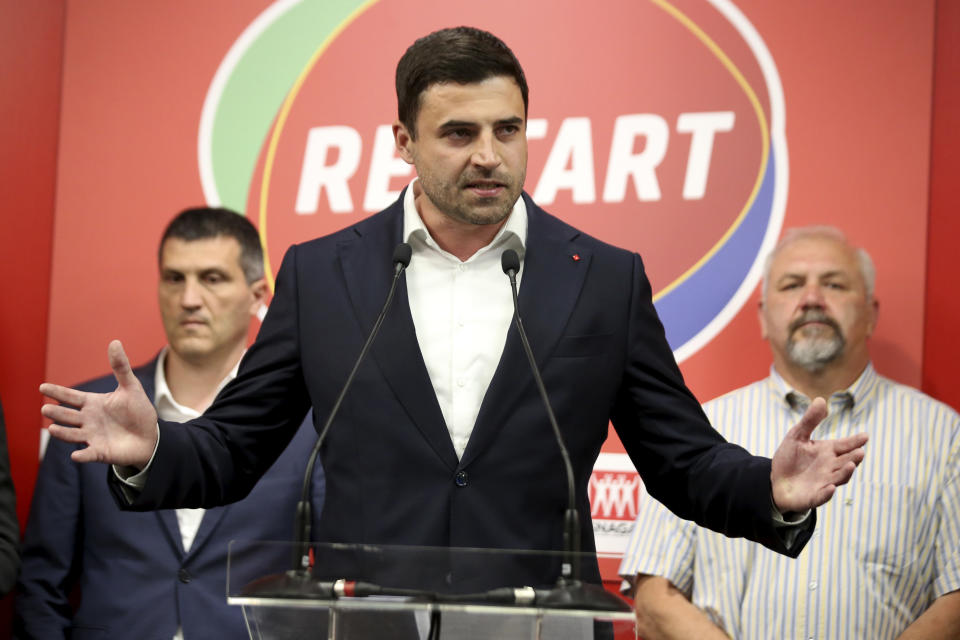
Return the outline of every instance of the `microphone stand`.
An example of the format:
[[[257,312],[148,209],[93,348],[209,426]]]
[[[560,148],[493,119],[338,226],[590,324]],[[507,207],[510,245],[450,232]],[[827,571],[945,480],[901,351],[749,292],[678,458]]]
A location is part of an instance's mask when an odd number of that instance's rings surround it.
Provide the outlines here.
[[[578,512],[576,508],[575,476],[570,458],[548,397],[547,392],[535,360],[519,311],[516,277],[519,270],[519,257],[514,250],[505,250],[501,257],[502,268],[510,281],[514,310],[514,320],[538,390],[545,407],[547,415],[560,451],[564,466],[567,483],[568,506],[564,514],[564,557],[561,569],[561,580],[580,580],[580,567],[576,557],[580,550],[580,526]]]
[[[579,516],[576,506],[575,477],[571,461],[531,347],[520,316],[516,278],[520,268],[519,256],[515,250],[508,249],[501,255],[501,267],[510,280],[514,310],[514,320],[538,390],[542,400],[563,460],[567,480],[568,506],[564,513],[564,528],[563,533],[564,549],[560,575],[556,588],[548,590],[535,599],[535,604],[548,608],[611,610],[629,610],[629,606],[622,600],[598,585],[580,581],[581,534]]]
[[[358,371],[381,327],[395,292],[400,277],[408,266],[412,256],[410,244],[402,243],[395,247],[392,259],[394,273],[386,300],[362,348],[327,417],[309,457],[302,485],[301,498],[297,505],[294,522],[295,536],[291,569],[282,574],[272,575],[256,580],[245,587],[245,591],[263,597],[322,598],[329,598],[334,596],[330,586],[312,580],[311,571],[310,545],[312,524],[312,482],[315,463],[327,434]]]

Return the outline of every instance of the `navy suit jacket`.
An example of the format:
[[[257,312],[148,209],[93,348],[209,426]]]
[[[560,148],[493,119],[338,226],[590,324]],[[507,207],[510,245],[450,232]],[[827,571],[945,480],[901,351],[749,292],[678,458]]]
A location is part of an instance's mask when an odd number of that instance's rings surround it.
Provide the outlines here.
[[[150,513],[122,512],[102,482],[109,469],[104,463],[76,464],[68,457],[77,446],[51,439],[40,467],[23,544],[23,565],[16,600],[16,637],[21,638],[129,638],[171,640],[179,624],[187,638],[248,638],[240,607],[226,604],[227,551],[230,540],[292,540],[293,520],[309,454],[316,440],[316,431],[308,420],[300,428],[294,427],[293,441],[243,501],[207,510],[188,553],[184,551],[175,512],[169,509]],[[255,575],[289,569],[290,552],[279,548],[245,558],[231,570]],[[134,371],[152,401],[156,360]],[[86,391],[107,392],[117,388],[112,375],[82,385]],[[314,504],[322,505],[324,486],[321,470],[314,475]],[[80,603],[75,613],[68,599],[74,586],[80,587]]]
[[[812,529],[812,518],[789,550],[773,525],[769,459],[752,456],[715,433],[684,383],[651,300],[651,289],[639,255],[597,241],[543,211],[524,194],[529,220],[519,304],[522,317],[573,462],[584,550],[594,549],[587,489],[591,472],[611,420],[651,494],[681,516],[732,536],[747,536],[783,553],[798,554]],[[420,351],[408,303],[405,281],[401,282],[380,334],[362,367],[321,452],[328,485],[319,538],[342,542],[562,550],[562,517],[567,501],[566,481],[559,453],[514,325],[510,329],[499,365],[483,400],[475,426],[462,458],[457,458]],[[393,248],[402,241],[403,195],[388,209],[336,233],[290,248],[278,273],[275,296],[256,341],[241,364],[239,375],[191,430],[162,424],[160,442],[149,480],[132,508],[218,504],[243,494],[294,433],[298,417],[311,405],[318,416],[326,416],[388,292]],[[506,585],[531,577],[502,575]],[[594,562],[586,577],[600,579]]]
[[[20,568],[20,559],[18,546],[20,541],[20,531],[16,507],[16,496],[10,469],[5,423],[2,407],[0,405],[0,596],[4,596],[13,589]]]

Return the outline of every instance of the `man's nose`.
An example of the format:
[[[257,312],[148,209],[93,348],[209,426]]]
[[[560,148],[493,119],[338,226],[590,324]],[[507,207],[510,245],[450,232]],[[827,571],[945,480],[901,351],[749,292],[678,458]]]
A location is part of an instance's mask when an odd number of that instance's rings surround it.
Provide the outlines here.
[[[180,302],[182,307],[186,309],[195,309],[202,306],[201,284],[196,279],[190,278],[185,279]]]
[[[494,168],[500,164],[500,159],[497,147],[497,143],[492,132],[482,132],[476,139],[474,148],[471,160],[475,165],[490,169]]]
[[[803,308],[823,308],[825,305],[825,301],[822,287],[818,284],[811,284],[804,287],[801,303]]]

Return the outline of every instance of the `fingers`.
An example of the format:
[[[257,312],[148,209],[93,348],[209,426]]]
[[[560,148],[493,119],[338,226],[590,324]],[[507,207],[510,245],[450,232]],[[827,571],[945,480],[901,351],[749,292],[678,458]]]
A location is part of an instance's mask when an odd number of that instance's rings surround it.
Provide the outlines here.
[[[868,433],[859,433],[854,435],[836,439],[833,442],[834,450],[838,455],[847,453],[862,448],[867,442],[869,438]]]
[[[86,393],[71,388],[49,383],[42,383],[39,388],[40,393],[49,398],[58,402],[79,407],[83,406]]]
[[[86,442],[86,436],[83,430],[78,428],[62,426],[57,424],[53,424],[48,427],[49,435],[65,442],[74,443],[82,443]]]
[[[81,426],[82,422],[81,412],[76,409],[61,405],[46,404],[41,407],[41,412],[43,416],[59,424],[75,427]]]
[[[799,423],[791,430],[791,437],[800,441],[809,441],[813,431],[828,414],[827,406],[824,398],[818,397],[813,400],[805,412]]]
[[[858,448],[837,457],[843,463],[851,460],[855,466],[860,464],[865,457],[865,450],[862,448]]]
[[[71,459],[75,462],[79,463],[96,462],[100,462],[101,460],[100,456],[96,454],[93,447],[88,447],[71,452]]]
[[[836,491],[836,485],[831,484],[820,489],[816,494],[811,508],[815,508],[824,504],[830,500]]]
[[[84,430],[72,427],[67,427],[56,424],[53,424],[48,427],[49,434],[53,437],[68,443],[77,444],[86,444],[86,436]],[[70,456],[73,461],[78,462],[93,462],[100,461],[100,457],[92,446],[87,447],[73,451]]]
[[[128,388],[139,384],[133,372],[128,359],[119,340],[112,340],[108,346],[108,357],[111,368],[120,387]]]
[[[838,486],[848,483],[857,467],[857,462],[849,460],[845,462],[837,469],[833,475],[833,484]]]

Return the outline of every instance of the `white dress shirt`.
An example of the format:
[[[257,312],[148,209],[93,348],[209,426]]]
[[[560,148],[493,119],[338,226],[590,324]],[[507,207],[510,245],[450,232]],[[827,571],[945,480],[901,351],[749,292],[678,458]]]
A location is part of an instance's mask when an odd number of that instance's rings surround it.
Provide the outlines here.
[[[513,316],[512,295],[508,279],[501,268],[501,255],[505,249],[514,249],[523,259],[527,229],[527,213],[523,199],[519,197],[508,219],[492,241],[464,262],[440,248],[428,232],[416,209],[412,181],[405,194],[403,237],[412,247],[412,258],[406,275],[409,303],[419,346],[457,455],[462,457],[473,429],[484,396],[499,363]]]

